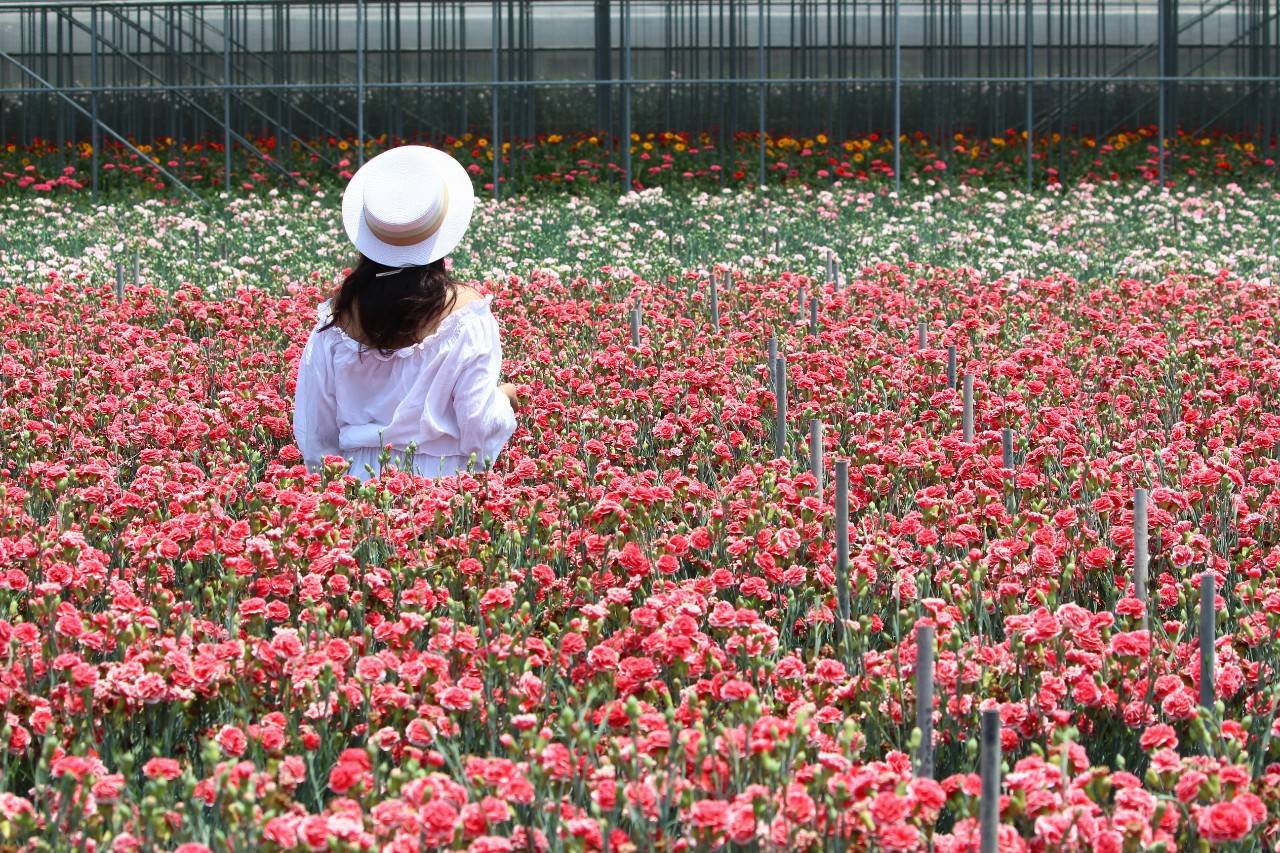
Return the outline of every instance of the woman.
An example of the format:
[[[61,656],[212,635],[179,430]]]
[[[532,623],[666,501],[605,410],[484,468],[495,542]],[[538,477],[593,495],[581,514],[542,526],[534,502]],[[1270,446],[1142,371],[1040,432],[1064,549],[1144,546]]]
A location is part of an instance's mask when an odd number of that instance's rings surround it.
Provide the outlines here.
[[[300,361],[295,394],[294,435],[308,469],[318,470],[325,455],[340,455],[351,461],[349,472],[363,481],[381,472],[379,458],[388,443],[393,447],[392,465],[425,476],[444,476],[493,462],[515,429],[516,385],[497,382],[502,360],[500,333],[489,307],[493,298],[452,280],[443,259],[462,239],[474,206],[474,191],[467,171],[447,153],[425,146],[403,146],[379,153],[354,174],[343,194],[342,207],[345,231],[359,252],[358,262],[332,298],[322,303]]]

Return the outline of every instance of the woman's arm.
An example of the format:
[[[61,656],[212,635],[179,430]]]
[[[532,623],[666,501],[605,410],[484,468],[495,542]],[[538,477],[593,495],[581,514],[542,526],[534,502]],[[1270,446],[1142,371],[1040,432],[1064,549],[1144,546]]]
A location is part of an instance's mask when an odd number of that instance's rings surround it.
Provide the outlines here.
[[[339,455],[337,414],[332,379],[332,364],[313,330],[305,346],[299,363],[294,402],[294,437],[308,470],[315,472],[321,470],[323,457],[327,455]]]
[[[459,369],[455,380],[452,402],[459,429],[460,452],[464,455],[475,455],[478,463],[487,464],[495,460],[502,448],[515,430],[515,403],[518,398],[514,385],[507,383],[499,385],[497,381],[502,359],[500,342],[496,321],[490,315],[479,322],[469,323],[459,342]]]

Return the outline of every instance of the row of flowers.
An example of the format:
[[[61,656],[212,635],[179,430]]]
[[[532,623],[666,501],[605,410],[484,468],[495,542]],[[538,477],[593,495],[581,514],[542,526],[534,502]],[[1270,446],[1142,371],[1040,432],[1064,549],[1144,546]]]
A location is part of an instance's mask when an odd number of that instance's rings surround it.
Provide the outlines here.
[[[435,138],[377,136],[364,140],[365,156],[405,143],[431,144],[448,150],[472,172],[478,190],[492,190],[494,151],[500,146],[498,183],[512,192],[549,191],[562,192],[621,187],[623,172],[619,140],[587,131],[504,140],[497,146],[481,132]],[[738,132],[723,140],[717,134],[664,131],[631,134],[632,188],[754,186],[760,182],[760,137],[755,132]],[[1038,186],[1079,181],[1157,182],[1160,174],[1157,127],[1141,126],[1099,138],[1055,132],[1032,139],[1033,178]],[[873,132],[849,138],[767,135],[763,142],[766,183],[802,182],[819,185],[846,182],[875,185],[893,181],[895,157],[892,137]],[[900,136],[902,170],[905,178],[999,186],[1025,186],[1026,131],[1011,129],[993,137],[976,137],[959,132],[938,139],[920,131]],[[219,191],[227,185],[223,140],[184,141],[163,138],[129,141],[136,151],[112,138],[104,139],[98,155],[100,187],[107,191],[164,192],[168,184],[161,168],[198,190]],[[252,149],[233,144],[230,186],[239,193],[283,186],[313,187],[345,182],[356,166],[358,139],[333,137],[299,140],[265,136],[252,139]],[[1166,140],[1166,181],[1203,183],[1275,174],[1277,140],[1217,131],[1194,134],[1179,130]],[[79,191],[92,186],[93,146],[87,141],[36,140],[30,145],[9,144],[0,149],[0,193],[58,193]]]

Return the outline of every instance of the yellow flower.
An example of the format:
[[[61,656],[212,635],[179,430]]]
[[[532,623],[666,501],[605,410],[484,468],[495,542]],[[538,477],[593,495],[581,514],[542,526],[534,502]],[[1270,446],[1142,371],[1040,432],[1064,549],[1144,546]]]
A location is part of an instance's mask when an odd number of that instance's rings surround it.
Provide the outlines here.
[[[630,134],[631,141],[636,142],[640,142],[640,137],[638,133],[634,132]]]
[[[594,135],[589,137],[588,143],[593,145],[598,144],[598,138]]]
[[[349,144],[344,140],[338,141],[338,146],[340,150],[345,151],[349,149]]]
[[[480,148],[486,148],[489,143],[486,137],[481,137],[476,140],[476,146]]]
[[[547,142],[551,144],[557,144],[562,141],[563,137],[558,134],[552,134],[547,137]]]
[[[856,144],[853,140],[847,140],[841,145],[845,151],[852,151]]]
[[[962,142],[964,139],[964,134],[959,132],[955,132],[952,139],[956,142]]]
[[[1254,151],[1255,147],[1254,143],[1250,142],[1246,142],[1244,145],[1244,151],[1251,153]]]
[[[853,162],[861,163],[865,158],[863,153],[859,152],[854,154],[852,158]]]
[[[823,145],[827,144],[828,140],[825,134],[818,134],[815,139],[818,144]]]
[[[645,151],[649,151],[653,150],[653,145],[651,142],[645,141],[642,146]]]
[[[678,142],[673,146],[675,151],[682,152],[686,150],[686,146],[683,142]]]

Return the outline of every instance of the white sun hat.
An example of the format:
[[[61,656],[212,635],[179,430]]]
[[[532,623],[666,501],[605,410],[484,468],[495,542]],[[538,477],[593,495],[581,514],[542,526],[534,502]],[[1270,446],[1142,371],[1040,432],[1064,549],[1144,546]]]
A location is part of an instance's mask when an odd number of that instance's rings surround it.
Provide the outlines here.
[[[394,267],[425,265],[447,255],[461,240],[468,226],[474,207],[474,191],[471,179],[463,166],[447,152],[426,146],[405,145],[386,150],[365,162],[349,180],[342,197],[343,224],[349,238],[363,255],[381,264]]]

